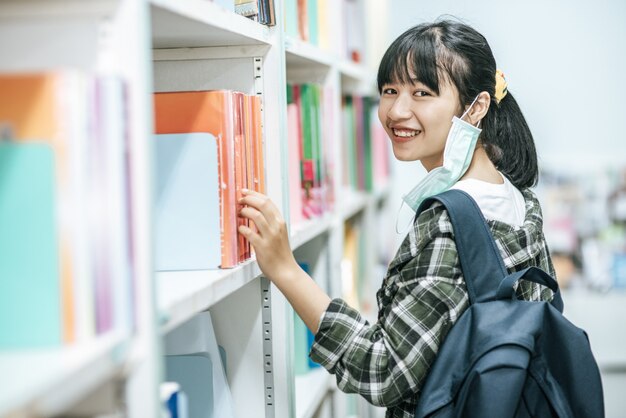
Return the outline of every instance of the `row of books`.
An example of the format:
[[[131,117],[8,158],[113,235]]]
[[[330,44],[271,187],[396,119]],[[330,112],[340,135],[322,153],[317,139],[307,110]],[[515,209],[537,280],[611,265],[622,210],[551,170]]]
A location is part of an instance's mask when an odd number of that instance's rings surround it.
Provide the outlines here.
[[[373,307],[369,301],[366,294],[367,283],[365,282],[366,272],[365,240],[360,226],[357,222],[346,221],[344,228],[344,241],[343,254],[341,264],[342,295],[348,304],[353,307],[364,313],[369,313]]]
[[[292,225],[319,216],[332,209],[334,201],[333,180],[333,168],[332,145],[329,141],[332,136],[332,92],[319,85],[313,84],[289,84],[287,88],[287,108],[289,168],[290,219]]]
[[[265,167],[260,96],[253,96],[227,90],[158,93],[154,94],[155,114],[155,134],[156,190],[155,202],[156,232],[156,267],[158,271],[231,268],[251,257],[251,245],[237,231],[238,226],[248,222],[237,215],[242,206],[237,203],[242,196],[241,189],[245,188],[265,193]]]
[[[51,347],[84,341],[114,329],[130,329],[133,325],[133,277],[129,161],[125,84],[117,78],[100,77],[76,71],[59,71],[41,73],[0,75],[0,124],[3,128],[0,145],[0,275],[0,349],[17,349],[33,347]]]
[[[364,62],[365,44],[365,35],[363,23],[365,19],[365,6],[363,0],[285,0],[285,8],[284,25],[286,34],[295,39],[299,39],[317,46],[336,55],[355,62]]]
[[[274,0],[235,0],[235,12],[251,19],[265,25],[271,26],[275,26],[275,17]]]
[[[377,116],[377,104],[372,98],[357,96],[344,96],[342,103],[342,125],[344,141],[342,142],[344,159],[343,174],[343,185],[352,189],[370,192],[381,188],[386,184],[390,175],[389,148],[389,140]]]
[[[273,0],[211,0],[214,2],[229,10],[265,25],[271,26],[275,25],[275,9]]]

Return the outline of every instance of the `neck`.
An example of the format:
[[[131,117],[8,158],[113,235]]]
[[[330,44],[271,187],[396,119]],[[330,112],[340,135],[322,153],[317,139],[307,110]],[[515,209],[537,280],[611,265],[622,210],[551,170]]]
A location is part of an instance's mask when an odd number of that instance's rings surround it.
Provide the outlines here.
[[[460,180],[474,179],[496,184],[503,184],[503,179],[495,166],[489,158],[480,141],[479,140],[474,153],[469,168],[461,178]]]

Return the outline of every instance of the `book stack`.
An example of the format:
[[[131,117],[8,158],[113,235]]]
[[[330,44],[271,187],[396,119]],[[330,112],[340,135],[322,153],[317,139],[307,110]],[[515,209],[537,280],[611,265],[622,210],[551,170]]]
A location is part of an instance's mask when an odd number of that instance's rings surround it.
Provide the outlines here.
[[[289,158],[290,218],[292,224],[296,224],[306,219],[311,219],[331,210],[334,202],[332,159],[330,154],[332,149],[331,144],[326,144],[324,138],[330,138],[328,130],[332,124],[332,115],[330,103],[326,99],[330,96],[321,86],[314,84],[306,84],[294,85],[289,84],[287,88],[288,140]]]
[[[364,62],[365,43],[365,33],[363,25],[365,18],[365,6],[363,0],[285,0],[284,28],[287,35],[319,47],[324,50],[332,52],[342,58],[356,62]]]
[[[113,330],[129,330],[133,325],[132,281],[133,271],[128,151],[125,87],[120,79],[99,77],[76,71],[0,75],[0,124],[3,128],[0,143],[0,270],[0,348],[52,347],[72,343],[80,343]]]
[[[271,26],[275,26],[275,15],[274,0],[235,0],[234,9],[236,13],[244,16],[265,25]]]
[[[265,193],[265,184],[261,105],[261,97],[228,90],[158,93],[154,95],[156,124],[155,155],[157,178],[155,207],[156,225],[156,265],[158,271],[200,270],[233,267],[251,257],[251,245],[237,231],[238,226],[247,222],[237,214],[242,207],[237,202],[242,196],[241,190],[245,188]]]
[[[390,174],[388,138],[376,115],[377,109],[376,103],[370,98],[358,96],[345,96],[342,103],[343,127],[343,132],[345,140],[342,144],[345,160],[343,176],[344,186],[351,189],[371,192],[385,185]]]
[[[324,49],[328,49],[329,29],[329,15],[328,0],[286,0],[285,5],[285,32],[290,36],[320,47]]]

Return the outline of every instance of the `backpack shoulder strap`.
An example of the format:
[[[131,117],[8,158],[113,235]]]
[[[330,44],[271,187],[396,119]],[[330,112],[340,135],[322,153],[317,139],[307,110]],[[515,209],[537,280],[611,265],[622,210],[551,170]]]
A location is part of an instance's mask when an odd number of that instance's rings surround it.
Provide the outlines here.
[[[507,271],[489,228],[478,206],[472,197],[464,191],[453,189],[431,197],[422,202],[417,212],[417,217],[424,210],[431,206],[434,201],[439,201],[445,206],[451,221],[453,228],[457,250],[468,292],[470,304],[483,302],[495,299],[501,279],[508,275]]]

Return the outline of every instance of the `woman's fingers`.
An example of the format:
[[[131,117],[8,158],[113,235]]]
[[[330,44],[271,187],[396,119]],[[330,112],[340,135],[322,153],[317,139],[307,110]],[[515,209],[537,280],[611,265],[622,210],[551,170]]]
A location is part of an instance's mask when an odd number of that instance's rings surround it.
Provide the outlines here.
[[[242,189],[243,198],[239,200],[239,204],[247,205],[256,209],[264,216],[268,224],[278,223],[282,222],[283,218],[279,211],[270,199],[266,195],[250,190]]]
[[[239,215],[245,218],[252,220],[261,234],[262,235],[267,235],[270,229],[268,222],[263,214],[253,206],[247,206],[242,208]]]
[[[240,225],[238,228],[239,233],[245,237],[250,243],[252,246],[256,248],[259,243],[260,238],[261,239],[259,235],[250,228],[244,225]]]

